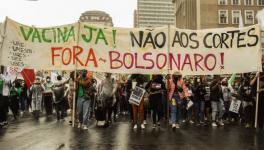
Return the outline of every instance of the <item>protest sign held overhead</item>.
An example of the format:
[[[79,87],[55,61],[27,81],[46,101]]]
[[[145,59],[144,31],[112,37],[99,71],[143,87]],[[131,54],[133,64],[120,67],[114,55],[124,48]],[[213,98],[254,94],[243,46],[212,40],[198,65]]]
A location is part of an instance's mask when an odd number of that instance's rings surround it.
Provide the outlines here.
[[[153,28],[115,28],[91,25],[84,23],[76,23],[62,26],[45,28],[39,28],[20,24],[8,18],[5,23],[5,39],[4,37],[1,53],[1,64],[7,66],[21,67],[38,69],[53,70],[63,70],[86,69],[90,71],[133,74],[137,73],[142,74],[166,74],[178,71],[185,75],[224,74],[238,73],[256,71],[261,71],[261,58],[262,54],[260,48],[260,29],[259,25],[255,25],[242,28],[230,28],[199,30],[189,30],[179,29],[172,26]]]

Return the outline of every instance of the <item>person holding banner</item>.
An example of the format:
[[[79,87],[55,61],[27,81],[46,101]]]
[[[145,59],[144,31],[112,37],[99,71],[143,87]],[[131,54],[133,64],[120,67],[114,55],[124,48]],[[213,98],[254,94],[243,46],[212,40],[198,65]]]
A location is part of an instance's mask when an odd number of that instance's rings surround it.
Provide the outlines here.
[[[162,75],[153,75],[153,79],[148,82],[145,88],[149,93],[149,101],[150,107],[153,111],[152,115],[153,119],[153,128],[156,128],[157,122],[158,120],[158,126],[160,126],[160,122],[162,110],[162,98],[163,92],[167,91],[166,90],[165,83],[164,83]],[[158,119],[157,121],[157,117],[158,115]]]
[[[223,126],[224,124],[222,120],[223,110],[223,106],[221,102],[221,100],[223,97],[221,85],[221,80],[220,76],[216,75],[215,75],[213,80],[210,86],[210,96],[212,111],[212,125],[213,127],[217,127],[216,121],[218,120],[219,125]]]
[[[180,118],[183,114],[181,114],[183,109],[185,109],[187,108],[183,106],[183,102],[187,100],[189,96],[189,94],[186,86],[185,83],[182,78],[182,74],[180,72],[176,72],[172,75],[172,79],[169,79],[168,86],[169,91],[168,94],[168,98],[170,102],[171,121],[173,130],[174,129],[176,128],[180,128],[179,124]]]
[[[258,86],[257,85],[257,78],[259,78],[259,90],[256,90],[259,95],[258,113],[258,128],[262,130],[263,130],[264,124],[264,74],[259,72],[257,73],[256,73],[255,77],[250,81],[250,85],[254,87]],[[257,89],[256,87],[255,89]]]
[[[9,77],[7,72],[2,74],[0,74],[1,89],[0,94],[0,126],[5,126],[8,124],[8,120],[9,104],[9,96],[11,84],[11,79]]]
[[[91,98],[93,93],[93,86],[92,78],[87,77],[87,71],[85,70],[83,70],[79,76],[75,81],[77,82],[77,113],[79,121],[78,128],[82,128],[85,130],[87,130],[89,121],[90,109]]]

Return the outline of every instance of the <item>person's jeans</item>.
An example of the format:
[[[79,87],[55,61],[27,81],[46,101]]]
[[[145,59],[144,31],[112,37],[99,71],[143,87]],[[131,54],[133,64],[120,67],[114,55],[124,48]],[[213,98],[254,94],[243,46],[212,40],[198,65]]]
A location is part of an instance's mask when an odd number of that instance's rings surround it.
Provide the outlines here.
[[[64,119],[65,104],[65,100],[64,99],[60,101],[60,102],[55,104],[55,107],[57,116],[57,120]]]
[[[222,119],[223,111],[223,103],[222,105],[221,101],[211,101],[212,113],[212,121],[214,121],[215,122],[217,118],[217,111],[219,113],[218,118],[218,119]]]
[[[77,110],[78,118],[80,122],[81,123],[87,126],[88,126],[90,111],[90,105],[91,101],[90,99],[86,99],[83,97],[78,97],[77,102]]]
[[[53,108],[52,107],[52,100],[53,102],[52,98],[53,100],[52,94],[45,94],[47,95],[43,95],[44,107],[45,107],[46,115],[51,115],[52,113]]]
[[[175,99],[175,102],[172,102],[173,100],[170,102],[171,116],[171,123],[174,124],[179,121],[179,120],[180,111],[179,113],[180,108],[180,104],[179,106],[180,102],[178,101],[181,101],[180,97],[177,95],[173,95],[173,99]]]
[[[20,99],[20,107],[21,111],[25,111],[27,107],[27,97],[23,96],[21,96]]]
[[[205,105],[205,101],[196,101],[195,103],[194,101],[195,115],[196,118],[194,119],[197,120],[199,122],[204,122],[204,117]]]

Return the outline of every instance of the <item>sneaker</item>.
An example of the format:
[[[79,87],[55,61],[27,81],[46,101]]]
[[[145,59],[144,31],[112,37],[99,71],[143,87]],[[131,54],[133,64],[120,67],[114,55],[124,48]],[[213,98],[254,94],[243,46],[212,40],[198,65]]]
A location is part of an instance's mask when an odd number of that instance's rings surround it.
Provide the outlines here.
[[[145,119],[143,122],[144,125],[147,125],[147,121]]]
[[[87,126],[83,126],[83,130],[88,130],[88,127]]]
[[[213,127],[217,127],[217,125],[214,121],[212,124]]]
[[[191,119],[189,122],[190,124],[194,124],[194,123]]]
[[[137,124],[135,124],[133,128],[133,129],[137,129]]]
[[[182,120],[182,123],[185,123],[186,121],[187,120]]]
[[[245,126],[245,128],[250,128],[251,127],[250,124],[247,123]]]
[[[145,129],[145,125],[143,124],[141,124],[141,129]]]
[[[78,125],[78,128],[81,128],[82,124],[80,122]]]
[[[179,129],[181,127],[179,126],[181,125],[177,124],[175,125],[176,129]]]
[[[220,121],[218,122],[220,126],[224,126],[224,125],[223,121]]]
[[[154,123],[153,128],[156,128],[156,124],[155,125]]]

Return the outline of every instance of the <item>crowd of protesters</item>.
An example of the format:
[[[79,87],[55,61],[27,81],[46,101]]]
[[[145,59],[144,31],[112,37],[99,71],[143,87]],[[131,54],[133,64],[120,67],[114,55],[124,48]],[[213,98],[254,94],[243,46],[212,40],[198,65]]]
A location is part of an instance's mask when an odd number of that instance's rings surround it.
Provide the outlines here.
[[[9,118],[18,119],[26,113],[31,113],[36,120],[41,116],[52,117],[56,115],[56,119],[63,122],[67,116],[69,124],[76,123],[76,127],[87,130],[93,118],[97,121],[97,125],[107,127],[117,120],[117,116],[123,115],[128,117],[131,121],[133,129],[141,128],[145,129],[147,124],[152,125],[153,128],[158,128],[163,123],[169,123],[173,129],[177,129],[187,124],[202,126],[210,125],[214,127],[223,126],[232,122],[237,122],[247,128],[254,127],[256,97],[257,93],[259,94],[258,127],[262,129],[264,120],[264,77],[262,73],[237,75],[236,79],[231,84],[229,76],[214,76],[211,78],[204,76],[197,76],[183,77],[179,71],[171,75],[153,75],[150,80],[146,75],[137,74],[127,77],[123,76],[119,78],[113,77],[112,73],[106,73],[104,79],[98,84],[96,79],[89,75],[86,70],[71,72],[69,79],[64,79],[59,74],[53,82],[49,76],[44,78],[37,76],[34,82],[29,88],[23,80],[19,80],[11,81],[7,73],[1,73],[0,80],[0,127],[8,126],[8,113],[11,111],[13,116]],[[136,85],[146,91],[142,99],[138,105],[129,103],[130,96]],[[229,111],[231,101],[242,101],[238,113]],[[260,77],[259,90],[257,90],[257,78]],[[74,101],[76,109],[74,111]]]

